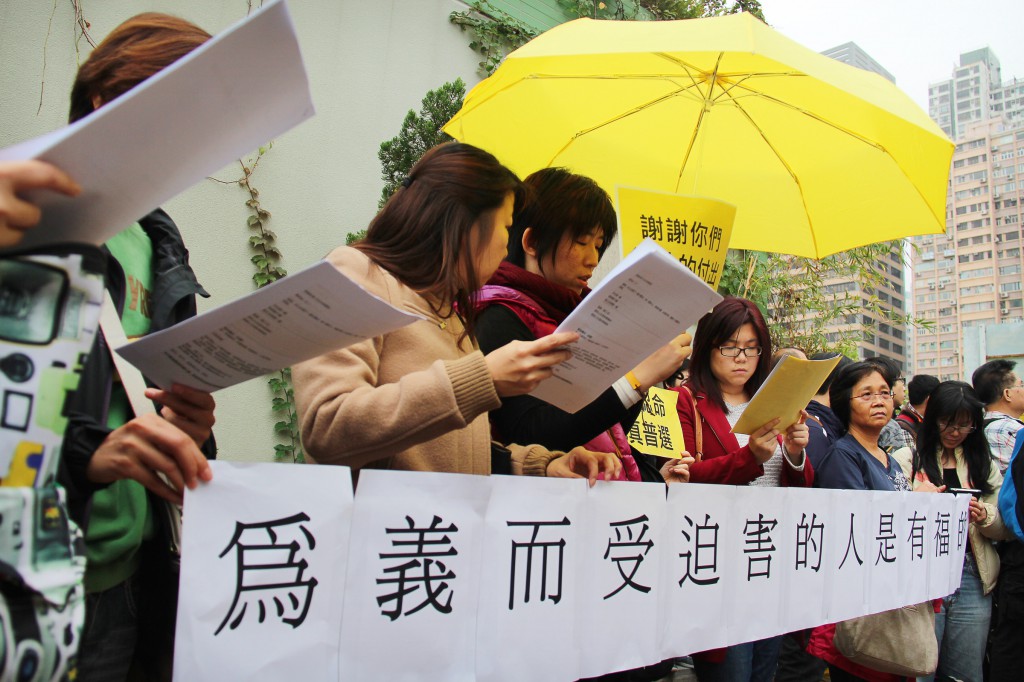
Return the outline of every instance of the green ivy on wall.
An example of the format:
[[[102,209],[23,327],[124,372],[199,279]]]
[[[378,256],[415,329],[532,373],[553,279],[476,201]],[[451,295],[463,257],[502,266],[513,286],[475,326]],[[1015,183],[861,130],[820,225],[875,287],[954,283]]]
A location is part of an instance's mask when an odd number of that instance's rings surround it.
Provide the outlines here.
[[[479,74],[485,77],[491,74],[500,64],[505,55],[521,46],[537,35],[536,31],[524,23],[491,5],[485,0],[474,0],[469,3],[470,10],[462,12],[452,12],[449,16],[450,22],[469,32],[472,37],[468,46],[483,57],[479,63]]]
[[[276,244],[276,234],[267,226],[273,215],[262,205],[259,191],[253,182],[254,173],[261,162],[273,147],[272,142],[259,148],[255,156],[249,160],[238,159],[242,172],[242,177],[234,181],[211,179],[222,184],[236,184],[245,191],[247,198],[244,203],[248,210],[246,224],[250,233],[248,239],[249,245],[253,252],[249,259],[255,269],[251,278],[257,289],[270,284],[286,276],[287,272],[281,265],[282,255]],[[268,386],[272,392],[271,411],[280,417],[274,426],[274,433],[281,442],[274,444],[274,460],[279,461],[304,462],[304,452],[302,448],[290,368],[285,368],[268,378]]]

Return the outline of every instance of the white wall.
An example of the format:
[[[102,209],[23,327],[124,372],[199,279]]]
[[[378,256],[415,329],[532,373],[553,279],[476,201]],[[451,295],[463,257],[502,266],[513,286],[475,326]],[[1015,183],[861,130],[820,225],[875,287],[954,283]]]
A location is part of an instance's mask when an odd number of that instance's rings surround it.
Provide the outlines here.
[[[363,228],[375,212],[382,185],[377,151],[381,142],[396,135],[408,109],[418,110],[424,93],[460,76],[470,88],[476,81],[477,56],[468,47],[469,37],[447,21],[450,11],[466,9],[464,3],[453,0],[291,0],[290,7],[308,70],[317,116],[276,140],[253,176],[263,207],[273,214],[267,226],[276,232],[285,268],[293,272],[317,260],[352,232]],[[91,47],[81,40],[77,56],[71,2],[1,0],[0,15],[0,148],[51,130],[66,122],[69,90],[77,65]],[[201,311],[241,296],[253,290],[244,189],[206,180],[164,206],[180,226],[191,253],[191,263],[212,298],[199,304]],[[218,404],[216,433],[224,459],[262,461],[273,456],[271,393],[262,379],[216,393]],[[247,0],[106,0],[83,3],[91,34],[98,41],[123,20],[143,11],[162,11],[187,18],[215,34],[246,15]],[[242,177],[237,163],[215,174],[226,181]]]

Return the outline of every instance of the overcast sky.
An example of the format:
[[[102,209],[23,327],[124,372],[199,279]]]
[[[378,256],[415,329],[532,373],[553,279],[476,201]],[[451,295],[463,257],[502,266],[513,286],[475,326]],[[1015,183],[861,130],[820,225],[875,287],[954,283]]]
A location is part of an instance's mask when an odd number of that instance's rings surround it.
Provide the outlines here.
[[[819,52],[850,41],[855,42],[895,77],[898,86],[927,111],[927,83],[950,78],[961,53],[987,46],[992,48],[1001,64],[1003,82],[1013,77],[1024,78],[1024,0],[760,0],[764,14],[770,25],[787,36]]]

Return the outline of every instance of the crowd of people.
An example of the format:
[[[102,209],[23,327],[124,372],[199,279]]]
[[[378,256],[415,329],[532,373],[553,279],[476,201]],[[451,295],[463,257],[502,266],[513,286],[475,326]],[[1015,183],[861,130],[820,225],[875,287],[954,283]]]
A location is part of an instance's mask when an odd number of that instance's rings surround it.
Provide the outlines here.
[[[728,296],[699,320],[692,338],[683,330],[579,411],[571,414],[529,394],[571,355],[575,334],[554,331],[587,294],[594,270],[616,236],[617,220],[610,198],[595,182],[564,169],[541,169],[522,181],[487,151],[453,141],[428,151],[369,225],[364,240],[332,250],[327,260],[374,295],[423,318],[413,324],[301,363],[292,370],[303,442],[311,463],[366,468],[565,477],[640,482],[809,487],[933,493],[956,489],[971,494],[969,539],[960,589],[935,605],[940,657],[935,679],[1014,679],[1024,652],[1024,549],[1008,535],[995,504],[1024,413],[1024,389],[1011,361],[992,361],[977,369],[970,384],[917,375],[907,384],[894,360],[878,357],[855,362],[844,357],[794,423],[783,429],[775,418],[745,436],[732,430],[776,361],[788,355],[803,357],[801,349],[774,349],[763,312],[752,301]],[[182,490],[210,480],[215,404],[212,395],[183,386],[144,391],[156,413],[136,415],[102,335],[98,335],[69,405],[59,478],[71,521],[85,529],[85,613],[77,655],[62,662],[64,675],[81,680],[170,679],[175,603],[174,516],[163,511],[182,500]],[[103,245],[107,287],[128,338],[143,336],[196,315],[196,296],[207,295],[189,266],[185,243],[170,217],[158,208]],[[210,35],[186,21],[158,14],[143,14],[120,25],[82,62],[72,95],[71,121],[87,116],[203,43]],[[896,679],[848,660],[833,645],[835,624],[693,655],[694,672],[701,681],[820,680],[827,668],[831,679]],[[0,163],[0,243],[6,260],[31,257],[15,247],[40,216],[26,191],[80,192],[73,179],[44,162]],[[688,451],[666,460],[632,449],[626,436],[650,388],[667,385],[678,394],[677,410]],[[39,598],[5,571],[0,593],[9,606]],[[658,679],[672,670],[670,662],[605,677],[624,680]],[[145,290],[145,307],[125,291],[138,286]]]

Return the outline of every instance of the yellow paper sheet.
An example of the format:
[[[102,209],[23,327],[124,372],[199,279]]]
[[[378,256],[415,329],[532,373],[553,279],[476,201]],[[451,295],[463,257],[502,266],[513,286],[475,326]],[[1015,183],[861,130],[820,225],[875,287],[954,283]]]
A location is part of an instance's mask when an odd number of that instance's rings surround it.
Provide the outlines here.
[[[774,369],[752,398],[748,406],[733,429],[734,433],[750,434],[777,417],[782,418],[776,428],[783,431],[798,420],[801,410],[805,408],[839,360],[839,356],[826,360],[805,360],[787,355]]]
[[[686,449],[676,407],[678,394],[670,390],[653,387],[649,391],[640,414],[627,435],[630,446],[644,453],[673,459],[678,457]]]

